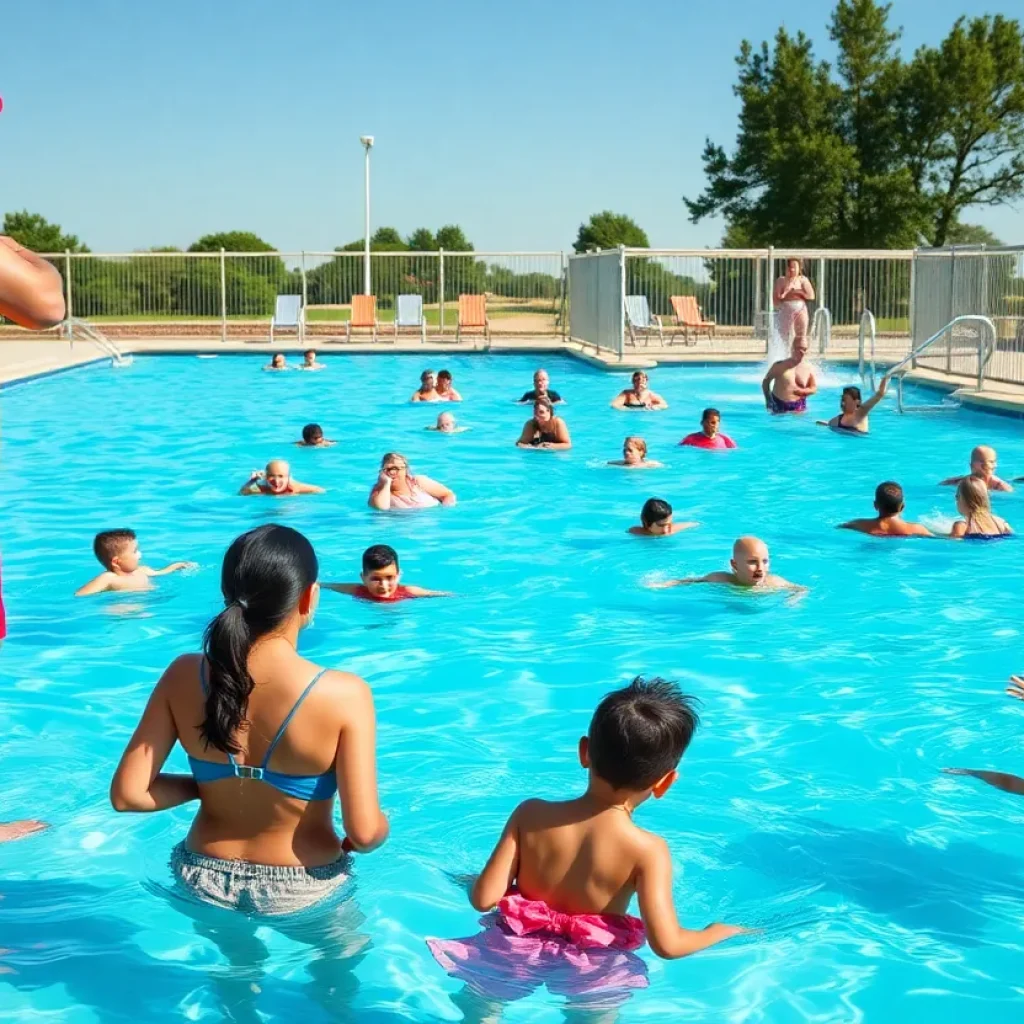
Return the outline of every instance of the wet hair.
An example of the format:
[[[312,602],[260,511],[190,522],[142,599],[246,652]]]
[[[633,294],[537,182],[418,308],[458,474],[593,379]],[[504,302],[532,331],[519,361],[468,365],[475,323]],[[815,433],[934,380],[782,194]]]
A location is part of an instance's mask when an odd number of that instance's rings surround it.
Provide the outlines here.
[[[229,547],[222,566],[221,587],[226,607],[207,626],[202,641],[208,672],[203,721],[198,727],[204,745],[235,755],[241,750],[234,738],[236,732],[246,719],[249,698],[255,685],[248,667],[248,658],[255,641],[280,627],[295,610],[305,590],[317,581],[319,566],[313,547],[306,537],[292,528],[269,523],[241,535]]]
[[[421,382],[425,382],[426,378],[432,376],[436,376],[434,370],[428,369],[422,372],[420,376]]]
[[[382,457],[381,464],[381,470],[385,467],[390,460],[400,460],[407,472],[409,467],[408,461],[402,454],[395,452],[388,452]]]
[[[904,504],[904,493],[902,487],[897,482],[887,481],[878,485],[875,492],[875,506],[881,516],[892,516],[899,513]]]
[[[642,370],[637,370],[632,374],[631,381],[636,382],[638,378],[649,378],[647,373]]]
[[[850,395],[856,400],[859,405],[862,401],[862,396],[861,389],[856,386],[847,386],[843,388],[842,394],[843,396]]]
[[[677,767],[699,723],[695,699],[684,695],[676,684],[656,677],[648,681],[638,676],[630,685],[605,696],[594,713],[588,733],[590,761],[594,774],[615,788],[638,791],[648,788]]]
[[[655,498],[650,498],[644,504],[641,511],[641,522],[644,527],[650,527],[653,523],[662,521],[672,515],[673,511],[672,507],[666,500]]]
[[[717,408],[710,407],[703,410],[701,417],[701,424],[707,421],[710,416],[717,416],[721,421],[721,414]]]
[[[323,430],[321,426],[312,422],[303,427],[302,432],[302,438],[305,443],[310,444],[323,439]]]
[[[535,412],[538,407],[543,407],[549,410],[554,417],[553,403],[548,398],[542,397],[538,397],[534,402],[534,408]]]
[[[115,529],[98,533],[94,538],[93,547],[94,554],[100,563],[109,571],[112,566],[113,559],[119,555],[127,545],[136,540],[136,532],[130,529]]]
[[[399,570],[399,560],[397,552],[391,546],[384,544],[371,545],[362,555],[362,569],[364,573],[385,568],[392,564]]]
[[[638,436],[629,436],[625,438],[624,447],[631,444],[638,448],[642,459],[645,459],[647,455],[647,445],[644,439]]]
[[[311,348],[304,351],[304,356],[313,355],[315,359],[316,354],[316,350]]]
[[[452,379],[452,374],[447,370],[441,370],[437,375],[437,380],[444,379],[451,381]]]
[[[992,513],[990,497],[988,489],[984,482],[974,477],[968,476],[961,479],[956,491],[957,498],[961,500],[966,508],[966,518],[970,521],[998,532],[998,526]]]

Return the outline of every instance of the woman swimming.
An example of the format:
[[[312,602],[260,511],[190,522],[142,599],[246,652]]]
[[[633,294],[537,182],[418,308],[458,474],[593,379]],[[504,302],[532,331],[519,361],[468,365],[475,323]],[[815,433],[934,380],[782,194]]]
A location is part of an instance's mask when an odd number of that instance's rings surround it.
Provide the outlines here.
[[[426,508],[441,505],[450,506],[456,504],[456,496],[450,489],[426,476],[414,476],[410,474],[407,460],[399,453],[387,453],[382,459],[379,477],[370,493],[368,505],[379,510],[401,510]]]
[[[534,404],[534,415],[524,426],[516,445],[521,448],[558,449],[563,450],[571,448],[571,440],[568,428],[564,420],[554,414],[552,403],[546,399],[537,399]]]
[[[632,376],[632,387],[622,391],[611,401],[611,407],[616,409],[657,410],[668,409],[668,403],[659,395],[650,390],[648,386],[648,375],[642,371],[635,371]]]
[[[992,513],[989,492],[983,482],[973,477],[964,477],[957,486],[956,495],[957,509],[964,518],[954,523],[950,532],[950,537],[962,539],[988,539],[1013,535],[1013,531],[1006,521]]]
[[[607,465],[635,469],[663,468],[663,463],[647,459],[647,444],[643,439],[637,436],[630,436],[625,439],[623,446],[623,458],[619,460],[610,460]]]
[[[309,540],[291,528],[270,523],[236,538],[224,558],[220,585],[226,606],[206,627],[202,653],[179,656],[164,672],[122,757],[109,790],[116,811],[159,811],[198,800],[200,807],[187,836],[171,853],[171,867],[180,884],[200,900],[252,914],[285,914],[313,905],[337,889],[348,875],[350,851],[369,852],[387,840],[388,823],[379,806],[375,752],[375,717],[372,692],[358,675],[323,668],[298,655],[298,633],[312,622],[319,596],[317,559]],[[177,742],[188,756],[190,775],[164,774],[161,768]],[[336,833],[333,820],[335,792],[340,793],[344,839]]]
[[[800,259],[792,258],[787,261],[787,274],[777,279],[773,292],[773,301],[778,310],[778,333],[784,343],[789,346],[791,341],[806,340],[809,326],[807,303],[815,299],[815,292],[808,278],[803,276]]]
[[[838,432],[861,435],[869,433],[869,414],[885,396],[889,381],[888,376],[883,376],[875,395],[863,402],[860,387],[848,386],[843,388],[840,403],[841,413],[827,421],[817,421],[818,425],[827,426]]]

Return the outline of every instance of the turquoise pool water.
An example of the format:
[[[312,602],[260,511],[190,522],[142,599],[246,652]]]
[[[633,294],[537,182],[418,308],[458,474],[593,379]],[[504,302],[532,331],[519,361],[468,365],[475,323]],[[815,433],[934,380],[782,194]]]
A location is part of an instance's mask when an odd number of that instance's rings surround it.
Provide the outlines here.
[[[833,530],[845,518],[869,514],[875,483],[893,477],[906,487],[910,514],[936,525],[953,517],[953,494],[935,482],[965,468],[972,444],[993,443],[1005,475],[1024,474],[1024,425],[1011,419],[968,413],[898,417],[890,401],[873,415],[870,439],[839,438],[805,418],[769,419],[761,407],[757,368],[664,368],[651,377],[672,408],[660,414],[614,413],[606,405],[628,378],[545,356],[576,445],[567,455],[513,449],[527,411],[510,403],[531,386],[532,356],[327,357],[322,374],[261,374],[262,357],[140,358],[129,368],[89,367],[3,391],[3,573],[10,634],[0,654],[2,818],[44,817],[51,831],[0,848],[0,1015],[4,1020],[115,1021],[455,1021],[457,987],[431,959],[423,936],[470,937],[478,926],[456,876],[479,869],[512,806],[526,796],[566,797],[584,785],[575,747],[601,694],[642,672],[674,678],[703,701],[703,723],[669,797],[643,807],[637,821],[667,837],[675,857],[677,903],[687,925],[725,919],[763,928],[760,935],[675,964],[643,951],[651,983],[620,1008],[619,1021],[757,1021],[1022,1020],[1020,966],[1024,933],[1024,802],[975,782],[939,774],[945,765],[1023,770],[1024,708],[1002,695],[1005,676],[1021,668],[1021,543],[882,542]],[[167,854],[188,828],[188,809],[151,816],[115,815],[105,797],[111,772],[157,676],[177,653],[197,649],[204,624],[219,606],[219,564],[227,544],[246,528],[275,519],[305,531],[318,550],[324,579],[355,580],[363,547],[385,541],[399,548],[406,582],[458,592],[458,599],[379,608],[327,593],[304,648],[318,662],[362,673],[376,692],[382,797],[393,826],[389,844],[357,862],[355,884],[324,920],[286,930],[184,905],[171,894]],[[812,589],[795,608],[779,597],[739,598],[716,588],[642,589],[642,579],[723,569],[733,537],[751,530],[769,542],[775,571]],[[90,541],[99,528],[133,526],[149,565],[193,558],[196,574],[164,578],[150,595],[73,600],[72,590],[97,572]],[[382,453],[393,449],[458,492],[458,507],[405,516],[372,514],[364,505]],[[423,431],[439,409],[406,403],[425,365],[450,368],[467,401],[453,411],[472,430],[450,438]],[[285,453],[299,479],[328,487],[327,495],[278,501],[234,497],[252,467]],[[626,535],[647,496],[663,496],[701,528],[654,541]],[[714,402],[740,450],[710,454],[674,447]],[[635,431],[668,469],[633,473],[602,467]],[[562,1002],[543,989],[505,1009],[506,1022],[565,1020]],[[332,450],[290,447],[310,419],[340,441]],[[812,411],[832,415],[849,374],[834,370]],[[1024,531],[1024,499],[997,495],[997,511]]]

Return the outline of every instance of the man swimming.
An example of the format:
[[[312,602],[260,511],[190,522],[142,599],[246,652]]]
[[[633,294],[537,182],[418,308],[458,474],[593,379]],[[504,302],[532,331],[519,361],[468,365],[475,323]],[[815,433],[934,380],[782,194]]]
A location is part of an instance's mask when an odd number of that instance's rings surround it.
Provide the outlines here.
[[[400,582],[400,569],[397,551],[388,545],[378,544],[365,549],[362,558],[361,584],[339,583],[323,583],[321,588],[375,602],[394,602],[411,598],[450,597],[451,593],[431,590],[416,586],[408,586]]]
[[[652,582],[645,585],[657,589],[702,583],[725,584],[740,588],[767,591],[784,590],[803,594],[808,588],[791,582],[770,572],[769,552],[766,544],[755,536],[743,536],[734,542],[731,563],[732,572],[714,572],[704,576]]]
[[[970,457],[970,473],[966,476],[958,476],[944,479],[939,486],[956,486],[967,477],[973,477],[983,482],[989,491],[1013,492],[1012,486],[995,475],[995,470],[997,466],[997,453],[993,447],[981,445],[973,448]]]
[[[814,369],[806,358],[809,348],[805,337],[798,337],[792,342],[791,357],[774,362],[761,383],[767,410],[773,414],[806,412],[808,398],[817,392],[817,383]]]
[[[633,526],[628,529],[629,533],[636,536],[667,536],[700,525],[695,522],[685,522],[677,523],[673,521],[673,508],[667,501],[656,498],[650,498],[643,505],[640,516],[641,522],[639,526]]]
[[[265,470],[254,470],[246,484],[240,489],[239,494],[245,496],[257,495],[276,496],[287,496],[303,494],[324,494],[324,488],[303,483],[292,478],[289,463],[281,458],[269,461]]]
[[[841,524],[838,528],[851,530],[878,537],[934,536],[929,530],[920,524],[907,522],[901,518],[905,507],[903,488],[898,483],[889,481],[878,485],[875,492],[874,506],[878,513],[877,517],[852,520]]]
[[[533,404],[539,399],[546,399],[552,404],[557,404],[564,401],[558,392],[549,388],[550,380],[547,371],[543,369],[538,369],[533,376],[534,389],[523,394],[518,404]]]
[[[332,446],[337,442],[325,438],[322,427],[318,424],[312,423],[304,426],[302,430],[302,440],[295,442],[296,446],[313,447],[323,447]]]
[[[316,358],[316,353],[314,349],[305,350],[303,363],[297,369],[308,371],[318,371],[325,369],[325,364],[318,362]]]

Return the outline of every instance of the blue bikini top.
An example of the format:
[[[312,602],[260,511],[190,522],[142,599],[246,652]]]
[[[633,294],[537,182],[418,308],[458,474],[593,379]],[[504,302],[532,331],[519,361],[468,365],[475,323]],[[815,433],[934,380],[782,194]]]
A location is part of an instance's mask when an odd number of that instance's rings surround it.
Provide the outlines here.
[[[232,754],[228,754],[228,763],[216,762],[187,756],[191,771],[197,783],[209,783],[233,777],[260,780],[288,796],[307,801],[331,800],[337,791],[337,776],[333,768],[320,775],[303,776],[274,771],[268,768],[269,760],[293,717],[326,670],[317,673],[297,700],[284,720],[269,746],[259,768],[238,763]],[[208,690],[205,659],[200,664],[200,679],[204,695]]]

